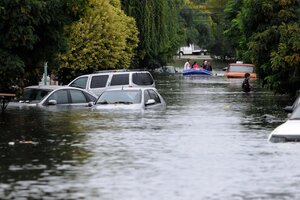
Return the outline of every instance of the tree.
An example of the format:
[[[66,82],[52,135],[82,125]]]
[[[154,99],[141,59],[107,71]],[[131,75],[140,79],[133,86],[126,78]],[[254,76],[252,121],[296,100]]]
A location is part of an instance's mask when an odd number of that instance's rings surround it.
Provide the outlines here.
[[[126,16],[120,8],[120,4],[119,1],[112,1],[113,5],[105,0],[91,0],[91,6],[80,20],[69,27],[66,32],[69,40],[69,47],[67,52],[59,55],[58,59],[61,67],[60,66],[61,77],[64,82],[68,81],[76,76],[86,73],[91,73],[98,70],[109,69],[128,68],[134,54],[134,51],[138,43],[138,32],[133,18]]]
[[[241,27],[241,20],[240,22],[238,16],[240,13],[241,9],[243,5],[243,0],[228,0],[224,10],[224,25],[225,23],[224,32],[224,36],[228,42],[228,46],[229,52],[228,50],[229,55],[233,56],[240,60],[242,56],[241,57],[242,53],[241,54],[240,49],[244,49],[245,48],[240,48],[238,47],[245,46],[245,39],[242,28]]]
[[[41,74],[42,62],[45,61],[53,62],[53,55],[60,51],[64,51],[65,43],[64,38],[62,34],[64,26],[71,23],[79,18],[80,15],[84,12],[86,3],[85,0],[29,0],[25,1],[13,0],[2,0],[0,3],[0,54],[0,91],[12,90],[11,86],[21,87],[28,84],[36,84],[38,81]]]
[[[132,67],[137,68],[154,68],[166,64],[167,61],[170,60],[175,53],[182,40],[182,31],[179,16],[179,10],[182,5],[182,0],[122,0],[122,8],[125,10],[126,14],[135,18],[139,32],[139,39],[140,41],[135,59],[135,63],[133,63]]]
[[[300,20],[299,11],[299,2],[296,0],[285,1],[287,0],[279,0],[275,2],[271,0],[265,0],[258,2],[254,0],[247,0],[243,9],[241,15],[245,37],[249,38],[248,43],[248,48],[245,52],[246,56],[251,57],[252,62],[257,66],[259,75],[270,88],[278,92],[292,92],[300,88],[299,75],[299,46],[294,46],[299,44],[299,24]]]
[[[227,20],[230,25],[224,33],[230,38],[232,46],[237,49],[237,56],[247,62],[253,62],[256,66],[258,75],[262,81],[263,85],[266,85],[277,92],[286,93],[284,92],[293,93],[300,88],[300,72],[299,68],[300,62],[300,49],[299,45],[300,29],[299,30],[300,14],[299,1],[295,0],[276,0],[278,1],[266,0],[259,1],[251,0],[238,1],[230,0],[227,5],[226,14]]]

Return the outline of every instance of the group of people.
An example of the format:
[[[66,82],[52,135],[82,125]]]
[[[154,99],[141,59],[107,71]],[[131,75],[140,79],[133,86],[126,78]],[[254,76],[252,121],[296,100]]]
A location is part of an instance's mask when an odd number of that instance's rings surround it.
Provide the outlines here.
[[[195,63],[191,64],[191,60],[189,59],[187,59],[186,63],[184,65],[184,70],[188,70],[193,68],[198,69],[196,68],[202,69],[200,68],[205,69],[211,71],[212,71],[212,67],[209,61],[206,60],[205,59],[200,67],[197,63],[198,62],[193,62]],[[250,73],[245,73],[244,78],[245,78],[242,84],[242,88],[245,93],[246,93],[250,92],[251,88],[249,81],[250,79]]]
[[[184,70],[188,70],[193,68],[198,69],[205,69],[209,71],[212,71],[212,67],[209,61],[205,60],[203,62],[201,66],[198,65],[196,61],[192,64],[191,65],[191,60],[189,59],[187,59],[186,63],[184,65]]]

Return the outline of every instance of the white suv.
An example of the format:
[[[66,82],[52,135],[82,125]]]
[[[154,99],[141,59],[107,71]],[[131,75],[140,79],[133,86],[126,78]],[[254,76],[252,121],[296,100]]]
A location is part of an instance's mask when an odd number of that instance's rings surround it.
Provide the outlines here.
[[[109,88],[116,88],[124,86],[134,87],[138,86],[141,87],[145,86],[150,87],[155,87],[155,82],[151,74],[147,71],[102,71],[104,72],[99,72],[91,74],[83,75],[76,78],[68,84],[68,86],[81,88],[86,90],[98,96],[100,96],[105,89]]]

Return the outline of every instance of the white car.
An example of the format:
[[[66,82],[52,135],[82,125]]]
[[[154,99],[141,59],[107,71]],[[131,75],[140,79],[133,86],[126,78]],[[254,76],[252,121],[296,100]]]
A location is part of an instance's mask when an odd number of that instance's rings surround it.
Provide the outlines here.
[[[291,106],[287,106],[284,108],[284,112],[285,111],[288,113],[292,113],[295,108],[300,104],[300,90],[298,90],[297,93],[297,97],[293,104]]]
[[[279,126],[270,133],[268,140],[271,142],[295,142],[300,141],[300,106],[297,106],[294,110],[289,119],[284,123]]]
[[[93,110],[100,110],[123,109],[136,110],[155,109],[166,109],[166,104],[162,96],[157,92],[156,88],[148,87],[143,87],[139,88],[135,87],[127,87],[125,88],[113,89],[109,89],[103,92],[99,97],[93,107]]]
[[[78,88],[69,87],[61,86],[45,85],[47,86],[31,86],[24,88],[24,92],[18,103],[12,102],[8,105],[13,106],[51,106],[55,105],[64,106],[90,106],[98,97],[82,89]]]
[[[109,71],[100,71],[96,73],[79,76],[69,83],[68,86],[85,89],[91,93],[95,94],[97,97],[101,95],[101,93],[107,89],[110,89],[130,86],[131,87],[155,87],[155,82],[150,72],[146,71],[137,71],[117,70],[113,70]]]

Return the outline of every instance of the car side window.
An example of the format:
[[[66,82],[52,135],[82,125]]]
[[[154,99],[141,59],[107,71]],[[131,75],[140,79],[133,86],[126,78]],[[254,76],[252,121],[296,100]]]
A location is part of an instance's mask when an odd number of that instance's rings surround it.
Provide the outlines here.
[[[152,85],[154,81],[153,80],[152,76],[148,73],[133,73],[132,76],[132,80],[134,84],[139,85]]]
[[[86,103],[88,102],[86,97],[85,96],[82,91],[74,90],[70,90],[71,102],[74,103]]]
[[[68,91],[66,90],[59,90],[55,92],[47,99],[50,100],[56,100],[57,104],[67,104],[69,103],[68,96]]]
[[[110,85],[112,86],[121,85],[128,85],[129,83],[129,74],[114,74],[112,77]]]
[[[98,76],[93,76],[91,80],[91,84],[90,88],[97,88],[106,87],[106,85],[109,75],[98,75],[100,76],[96,75]]]
[[[144,103],[145,105],[150,98],[151,100],[148,90],[145,90],[144,93]]]
[[[69,85],[72,87],[75,87],[85,89],[86,87],[87,82],[88,78],[89,77],[82,77],[77,79]]]
[[[160,99],[158,95],[154,90],[151,89],[147,91],[149,91],[150,98],[155,100],[156,103],[161,103]]]

